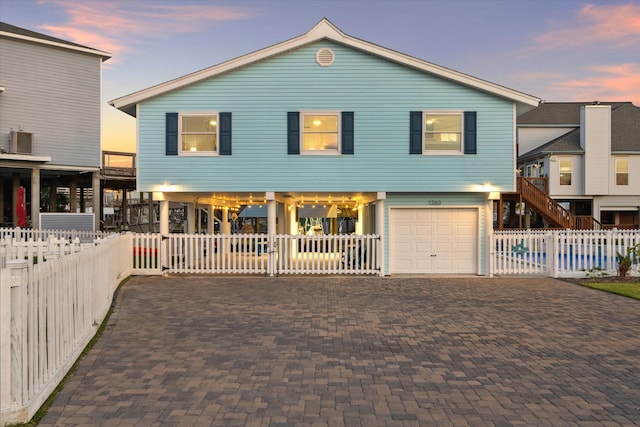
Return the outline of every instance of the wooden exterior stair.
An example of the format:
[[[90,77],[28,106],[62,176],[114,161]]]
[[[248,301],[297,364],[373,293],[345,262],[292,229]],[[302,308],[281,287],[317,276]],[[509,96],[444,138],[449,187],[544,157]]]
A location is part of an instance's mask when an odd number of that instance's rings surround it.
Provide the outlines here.
[[[547,178],[537,178],[517,177],[517,193],[520,197],[520,201],[525,203],[527,207],[531,208],[537,212],[547,220],[552,226],[565,229],[585,229],[598,230],[602,228],[602,224],[597,220],[591,216],[581,216],[575,215],[566,209],[555,200],[548,196],[547,191]]]

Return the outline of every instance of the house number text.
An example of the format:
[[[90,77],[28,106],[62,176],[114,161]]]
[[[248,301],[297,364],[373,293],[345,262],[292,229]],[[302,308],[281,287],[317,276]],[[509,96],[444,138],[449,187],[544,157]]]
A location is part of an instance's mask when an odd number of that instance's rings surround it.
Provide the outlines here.
[[[440,200],[428,200],[428,205],[441,205],[442,201]]]

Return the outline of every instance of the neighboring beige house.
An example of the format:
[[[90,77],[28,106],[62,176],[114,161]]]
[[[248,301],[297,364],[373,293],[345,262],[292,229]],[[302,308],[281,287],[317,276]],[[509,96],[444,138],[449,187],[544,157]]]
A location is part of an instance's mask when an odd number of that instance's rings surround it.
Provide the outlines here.
[[[90,204],[94,211],[93,225],[97,230],[99,223],[100,203],[93,205],[92,194],[100,194],[99,172],[101,165],[101,95],[102,63],[111,56],[104,52],[4,23],[0,23],[0,222],[5,226],[14,226],[17,220],[15,206],[19,187],[25,187],[27,213],[32,228],[39,228],[41,212],[46,205],[49,211],[56,211],[58,189],[64,188],[69,198],[68,210],[72,212],[89,210]],[[76,220],[69,216],[59,227],[79,225],[71,222]]]
[[[575,215],[591,215],[605,227],[638,228],[640,223],[640,108],[629,102],[548,102],[518,117],[517,133],[519,154],[518,159],[518,168],[522,176],[531,178],[540,177],[547,178],[547,190],[549,196]]]

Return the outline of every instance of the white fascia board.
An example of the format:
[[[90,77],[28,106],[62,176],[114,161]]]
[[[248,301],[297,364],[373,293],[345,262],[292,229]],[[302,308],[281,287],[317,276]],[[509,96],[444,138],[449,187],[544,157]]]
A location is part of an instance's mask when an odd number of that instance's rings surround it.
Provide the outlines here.
[[[132,115],[132,109],[133,105],[150,98],[182,87],[232,70],[323,39],[328,39],[375,55],[392,61],[482,90],[513,101],[532,106],[538,106],[541,99],[440,66],[371,43],[345,34],[327,20],[323,19],[306,34],[288,40],[257,51],[152,87],[109,101],[109,104]]]
[[[9,32],[0,31],[0,37],[7,37],[26,41],[34,43],[46,45],[54,47],[86,53],[102,57],[103,61],[111,58],[111,54],[106,52],[86,47],[71,45],[48,40],[26,36]]]

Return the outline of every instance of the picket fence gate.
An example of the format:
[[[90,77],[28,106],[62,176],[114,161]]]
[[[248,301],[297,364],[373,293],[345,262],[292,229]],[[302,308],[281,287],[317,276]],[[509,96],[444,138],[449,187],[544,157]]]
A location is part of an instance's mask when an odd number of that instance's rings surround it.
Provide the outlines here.
[[[263,274],[273,276],[283,274],[351,274],[380,275],[381,254],[380,239],[378,235],[321,235],[317,236],[249,234],[225,235],[193,234],[189,235],[177,234],[165,236],[156,233],[140,234],[133,234],[133,274],[150,275],[167,273],[200,274]]]

